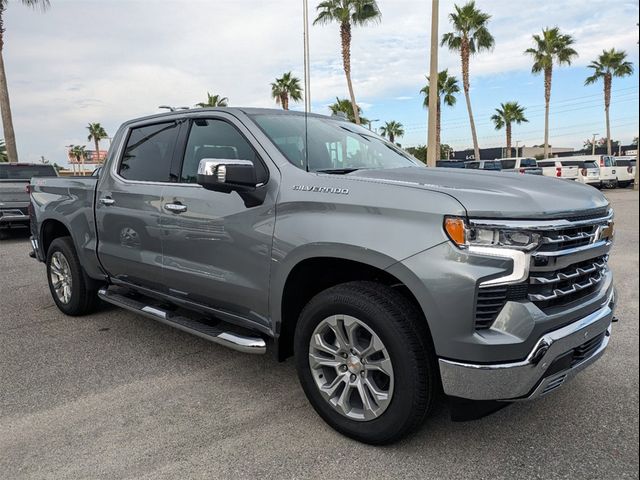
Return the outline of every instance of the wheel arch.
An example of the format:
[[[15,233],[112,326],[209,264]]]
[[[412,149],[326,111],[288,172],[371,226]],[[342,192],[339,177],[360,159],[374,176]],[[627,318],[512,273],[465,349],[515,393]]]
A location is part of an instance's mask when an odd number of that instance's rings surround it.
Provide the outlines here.
[[[274,335],[277,340],[277,356],[282,361],[293,354],[293,337],[300,312],[309,300],[319,292],[338,284],[360,280],[372,280],[386,285],[399,292],[415,305],[423,318],[429,338],[429,327],[423,310],[415,292],[410,287],[401,270],[392,274],[386,269],[398,262],[385,255],[365,249],[354,249],[344,245],[329,249],[325,246],[312,254],[298,255],[288,261],[286,271],[282,264],[272,283],[270,304],[274,326]]]

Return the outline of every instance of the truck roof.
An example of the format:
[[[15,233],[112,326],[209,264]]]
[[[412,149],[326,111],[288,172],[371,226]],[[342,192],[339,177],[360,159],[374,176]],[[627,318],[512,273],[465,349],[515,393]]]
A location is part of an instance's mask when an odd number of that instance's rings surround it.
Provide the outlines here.
[[[123,123],[127,124],[152,119],[170,119],[175,117],[179,118],[185,116],[196,113],[211,112],[225,112],[230,113],[239,112],[248,115],[266,114],[304,116],[306,112],[300,111],[287,110],[271,108],[243,107],[193,107],[195,108],[177,110],[169,112],[165,112],[134,118]],[[312,117],[336,120],[347,121],[345,118],[338,116],[329,116],[310,112],[307,116]]]

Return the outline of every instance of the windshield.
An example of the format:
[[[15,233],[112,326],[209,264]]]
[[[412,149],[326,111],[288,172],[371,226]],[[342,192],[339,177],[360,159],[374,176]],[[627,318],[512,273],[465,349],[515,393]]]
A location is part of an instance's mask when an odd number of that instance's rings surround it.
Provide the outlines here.
[[[385,169],[417,166],[421,164],[399,148],[366,129],[344,121],[312,116],[307,118],[308,130],[305,136],[305,119],[304,115],[270,114],[255,114],[252,118],[287,159],[294,165],[302,169],[306,168],[306,158],[308,153],[308,171],[335,171],[341,173],[361,169]]]
[[[501,170],[501,162],[497,161],[486,161],[483,166],[482,169],[487,170]]]
[[[0,164],[0,180],[4,179],[15,180],[28,180],[33,177],[56,176],[56,172],[52,165],[32,165],[10,164]]]

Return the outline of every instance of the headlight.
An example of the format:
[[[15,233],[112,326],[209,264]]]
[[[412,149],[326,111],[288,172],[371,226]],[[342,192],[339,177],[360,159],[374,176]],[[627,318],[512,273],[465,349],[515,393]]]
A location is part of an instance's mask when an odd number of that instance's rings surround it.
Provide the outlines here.
[[[446,217],[444,224],[445,231],[451,240],[460,248],[466,248],[474,246],[481,247],[494,247],[529,251],[535,248],[539,245],[541,239],[540,234],[521,230],[512,230],[501,228],[496,228],[481,226],[468,225],[465,220],[459,217]]]

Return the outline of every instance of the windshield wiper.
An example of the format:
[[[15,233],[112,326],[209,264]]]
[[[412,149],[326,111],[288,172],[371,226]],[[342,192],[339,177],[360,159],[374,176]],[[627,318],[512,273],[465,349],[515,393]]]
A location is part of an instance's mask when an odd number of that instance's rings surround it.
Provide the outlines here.
[[[333,169],[323,169],[317,170],[315,171],[321,173],[338,174],[346,174],[361,170],[361,168],[335,168]]]

